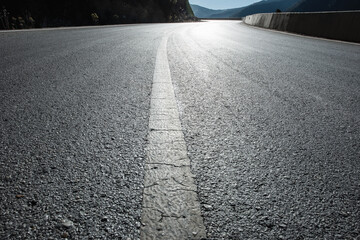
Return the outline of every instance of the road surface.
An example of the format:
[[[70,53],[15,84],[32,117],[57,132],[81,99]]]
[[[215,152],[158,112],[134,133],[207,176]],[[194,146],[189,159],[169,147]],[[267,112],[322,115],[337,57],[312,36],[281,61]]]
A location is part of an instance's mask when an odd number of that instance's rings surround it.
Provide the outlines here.
[[[166,122],[167,131],[175,124],[179,135],[170,142],[177,142],[181,153],[185,152],[183,174],[191,176],[191,199],[195,199],[195,207],[204,230],[193,232],[195,238],[199,236],[208,239],[360,239],[360,45],[297,36],[250,27],[238,21],[208,21],[198,23],[152,24],[28,31],[0,33],[0,200],[0,239],[145,239],[143,233],[149,225],[145,224],[142,215],[149,200],[147,193],[149,148],[159,144],[152,139],[151,121],[156,113],[154,99],[162,99],[161,91],[165,94],[174,118]],[[166,85],[155,88],[157,75],[167,79]],[[153,229],[160,234],[165,229]]]

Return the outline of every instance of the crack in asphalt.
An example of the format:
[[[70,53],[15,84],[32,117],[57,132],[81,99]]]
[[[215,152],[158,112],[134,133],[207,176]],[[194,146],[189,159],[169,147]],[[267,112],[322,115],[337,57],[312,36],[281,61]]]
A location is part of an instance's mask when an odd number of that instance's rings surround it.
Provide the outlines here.
[[[187,155],[187,148],[181,128],[178,110],[167,57],[167,43],[168,37],[165,35],[158,50],[154,74],[150,113],[148,144],[147,148],[148,154],[152,153],[147,159],[145,165],[156,165],[171,166],[171,169],[161,168],[153,168],[145,170],[145,184],[143,198],[143,207],[142,218],[141,239],[201,239],[206,237],[206,232],[200,210],[200,204],[198,200],[196,189],[190,168],[190,161]],[[176,179],[175,176],[179,176],[185,179],[188,185]],[[177,166],[179,154],[182,155],[180,159],[184,164]],[[194,189],[187,189],[183,188],[173,189],[178,185]],[[164,119],[153,120],[158,116],[164,117]],[[168,221],[163,221],[164,217],[173,219]],[[167,163],[159,163],[166,159]],[[157,221],[158,217],[161,221]]]

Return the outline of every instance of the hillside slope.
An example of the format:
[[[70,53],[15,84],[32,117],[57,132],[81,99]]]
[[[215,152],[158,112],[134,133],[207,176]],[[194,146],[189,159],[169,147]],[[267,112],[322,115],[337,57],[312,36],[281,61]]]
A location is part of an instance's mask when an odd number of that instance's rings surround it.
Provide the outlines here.
[[[301,0],[291,8],[290,7],[290,11],[299,12],[306,12],[325,11],[337,11],[356,10],[360,10],[360,0]]]
[[[76,0],[78,1],[68,0],[57,1],[39,0],[35,1],[29,0],[0,0],[0,7],[4,6],[1,12],[0,19],[0,28],[5,28],[9,29],[16,28],[42,27],[65,26],[73,26],[99,24],[135,23],[142,22],[168,22],[194,20],[194,16],[188,0],[90,0]]]
[[[258,2],[245,7],[238,12],[233,15],[232,17],[245,17],[245,16],[254,14],[259,13],[269,13],[274,12],[278,9],[282,11],[286,11],[300,0],[263,0],[265,1]]]

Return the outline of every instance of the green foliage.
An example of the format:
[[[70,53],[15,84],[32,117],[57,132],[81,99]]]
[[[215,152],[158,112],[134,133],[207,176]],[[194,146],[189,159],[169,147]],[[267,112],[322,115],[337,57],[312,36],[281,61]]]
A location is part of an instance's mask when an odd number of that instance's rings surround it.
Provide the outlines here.
[[[28,18],[29,23],[31,26],[32,27],[36,26],[35,25],[35,20],[31,17]]]
[[[18,17],[17,20],[18,27],[19,29],[23,29],[25,26],[25,22],[22,17]]]
[[[26,10],[23,15],[12,15],[4,6],[3,8],[0,12],[0,29],[17,29],[32,28],[34,27],[36,23],[34,18],[32,17],[30,12]]]
[[[99,18],[97,14],[98,13],[91,13],[90,17],[91,16],[92,23],[96,25],[99,24]]]

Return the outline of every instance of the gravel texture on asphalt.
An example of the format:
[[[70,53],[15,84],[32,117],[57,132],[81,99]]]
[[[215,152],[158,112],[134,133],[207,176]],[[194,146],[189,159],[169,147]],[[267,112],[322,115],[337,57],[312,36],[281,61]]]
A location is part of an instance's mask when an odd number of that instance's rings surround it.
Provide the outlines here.
[[[0,109],[1,113],[0,133],[0,196],[1,200],[0,239],[139,239],[145,153],[143,148],[147,143],[150,97],[156,51],[161,39],[153,34],[145,27],[133,26],[131,32],[129,27],[119,27],[41,31],[14,33],[0,33],[1,41]]]
[[[170,65],[192,168],[197,180],[200,201],[209,239],[354,239],[360,237],[360,64],[360,46],[287,35],[256,29],[234,22],[212,22],[174,33],[168,44]]]
[[[249,27],[238,22],[226,21],[212,21],[201,23],[136,25],[22,32],[0,33],[0,234],[0,239],[139,239],[144,173],[145,148],[147,144],[150,96],[157,48],[163,35],[169,33],[168,58],[192,171],[195,175],[202,214],[209,239],[357,239],[360,235],[360,46],[281,34]]]

